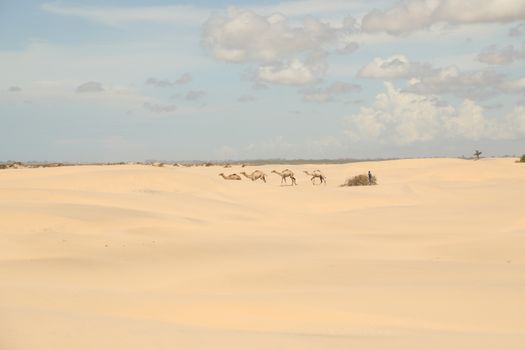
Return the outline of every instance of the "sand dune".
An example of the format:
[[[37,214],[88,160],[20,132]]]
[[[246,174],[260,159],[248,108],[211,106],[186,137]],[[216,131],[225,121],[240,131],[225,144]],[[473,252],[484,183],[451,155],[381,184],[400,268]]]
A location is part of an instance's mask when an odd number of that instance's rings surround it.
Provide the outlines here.
[[[59,168],[9,169],[0,172],[0,349],[12,350],[41,349],[362,349],[523,349],[525,334],[525,167],[511,159],[483,159],[479,161],[452,159],[421,159],[332,165],[270,166],[225,169],[218,167],[79,166]],[[258,170],[268,173],[269,182],[225,181],[216,174]],[[370,170],[378,177],[379,186],[338,188],[346,178]],[[280,186],[280,178],[269,171],[287,168],[295,171],[299,186]],[[314,187],[302,170],[322,169],[329,184]]]

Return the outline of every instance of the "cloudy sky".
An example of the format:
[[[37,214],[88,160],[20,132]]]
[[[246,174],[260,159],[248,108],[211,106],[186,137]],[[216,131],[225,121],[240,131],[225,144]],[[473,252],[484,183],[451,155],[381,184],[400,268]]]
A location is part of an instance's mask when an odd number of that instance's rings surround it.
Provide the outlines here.
[[[3,133],[0,139],[0,160],[101,161],[157,159],[174,160],[194,159],[209,160],[269,158],[362,158],[471,155],[476,148],[488,155],[525,154],[525,0],[265,0],[233,1],[121,0],[65,1],[1,0],[0,5],[0,123]]]

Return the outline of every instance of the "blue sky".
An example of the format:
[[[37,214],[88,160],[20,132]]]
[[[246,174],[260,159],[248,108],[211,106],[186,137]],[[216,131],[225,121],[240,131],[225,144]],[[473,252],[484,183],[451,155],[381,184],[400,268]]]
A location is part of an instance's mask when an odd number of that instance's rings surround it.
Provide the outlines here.
[[[520,154],[525,152],[525,0],[481,0],[474,3],[456,0],[422,0],[388,1],[383,0],[205,1],[6,1],[0,2],[0,121],[4,134],[0,141],[0,160],[107,161],[153,159],[179,160],[188,159],[213,160],[265,158],[361,158],[470,155],[476,148],[488,155]]]

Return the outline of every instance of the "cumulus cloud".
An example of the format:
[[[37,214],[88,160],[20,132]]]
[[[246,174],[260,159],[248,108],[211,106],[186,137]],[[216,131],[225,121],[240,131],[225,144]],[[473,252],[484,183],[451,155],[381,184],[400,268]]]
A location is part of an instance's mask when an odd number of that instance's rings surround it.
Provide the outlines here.
[[[355,20],[349,17],[345,19],[341,25],[336,27],[311,17],[304,18],[300,26],[292,26],[287,17],[277,12],[268,16],[261,16],[251,11],[234,8],[230,8],[226,14],[216,14],[210,17],[204,25],[202,37],[202,42],[204,46],[213,57],[222,61],[236,63],[253,63],[257,65],[257,79],[271,83],[297,85],[313,83],[326,73],[326,62],[325,57],[326,51],[337,43],[341,35],[353,31],[355,26]],[[348,52],[356,49],[355,43],[346,43]]]
[[[513,93],[519,93],[525,91],[525,76],[522,77],[517,79],[506,81],[502,84],[502,89],[504,92]]]
[[[449,114],[448,107],[439,107],[433,98],[410,93],[405,93],[398,90],[390,83],[385,83],[386,92],[377,95],[373,107],[362,107],[357,115],[347,118],[348,127],[345,133],[355,140],[374,140],[393,141],[399,144],[406,144],[433,139],[437,133],[438,120],[439,116],[445,113]]]
[[[268,89],[268,86],[264,83],[259,80],[254,80],[252,85],[252,89],[257,90],[263,90]]]
[[[175,84],[179,85],[183,85],[187,84],[191,82],[193,78],[191,74],[187,73],[185,73],[179,77],[175,82]]]
[[[509,36],[514,37],[522,36],[525,32],[525,23],[520,23],[510,28],[508,34]]]
[[[525,59],[525,48],[520,49],[516,49],[512,44],[502,48],[498,48],[495,44],[487,48],[477,56],[477,60],[483,63],[494,65],[504,65],[512,63],[515,61]]]
[[[150,77],[150,78],[147,79],[146,82],[147,85],[151,85],[157,87],[170,87],[174,85],[174,84],[172,81],[159,79]]]
[[[319,49],[335,38],[333,28],[328,25],[312,18],[308,18],[304,20],[302,27],[292,27],[285,16],[281,14],[275,14],[268,16],[260,16],[251,11],[234,8],[230,8],[226,15],[214,15],[205,23],[202,40],[204,45],[214,57],[220,60],[231,62],[272,62],[287,57],[287,56]]]
[[[304,62],[298,59],[294,59],[285,62],[263,65],[258,68],[257,78],[263,81],[272,83],[290,85],[303,85],[312,83],[317,81],[325,74],[327,67],[324,56],[315,56],[308,59]]]
[[[386,32],[395,35],[408,33],[430,27],[434,24],[442,22],[453,24],[476,23],[486,23],[491,22],[506,23],[525,19],[525,0],[481,0],[475,1],[453,0],[403,0],[387,10],[374,10],[364,16],[362,23],[362,30],[366,32]]]
[[[330,16],[330,15],[342,13],[359,13],[364,11],[369,5],[365,2],[360,1],[338,0],[332,0],[328,1],[324,0],[296,0],[292,1],[282,1],[271,4],[263,5],[255,7],[256,12],[265,13],[283,13],[289,16],[296,17],[303,17],[309,15],[317,15],[321,14]]]
[[[410,92],[421,94],[451,94],[459,97],[472,99],[487,98],[499,94],[504,83],[504,76],[492,70],[472,71],[461,71],[457,66],[450,66],[445,68],[433,69],[429,74],[412,79],[406,90]]]
[[[356,42],[350,42],[346,44],[341,48],[336,51],[341,54],[349,54],[354,52],[358,50],[359,48],[359,44]]]
[[[303,95],[303,100],[310,102],[328,102],[333,101],[336,96],[341,95],[358,92],[361,91],[361,87],[359,85],[346,83],[342,82],[334,82],[329,86],[323,89],[317,88],[304,89],[301,91]]]
[[[173,112],[177,110],[177,106],[173,105],[165,105],[149,102],[143,103],[143,107],[150,112],[155,113],[166,113]]]
[[[428,64],[414,62],[410,62],[404,55],[395,55],[385,59],[378,57],[374,58],[372,62],[361,68],[357,75],[361,78],[378,79],[384,80],[395,79],[405,79],[428,74],[432,67]]]
[[[146,84],[161,88],[166,87],[171,87],[177,85],[183,85],[187,84],[192,81],[192,77],[190,73],[186,73],[182,75],[177,79],[178,80],[173,81],[165,79],[159,79],[151,77],[146,80]]]
[[[255,97],[251,95],[243,95],[238,98],[237,101],[242,103],[247,102],[251,102],[256,100],[256,97]]]
[[[196,91],[190,91],[186,93],[185,99],[191,101],[199,99],[204,97],[207,94],[203,91],[198,90]]]
[[[77,87],[76,90],[77,93],[95,93],[104,91],[104,89],[101,83],[93,81],[89,81],[89,82],[84,83]]]
[[[400,34],[409,32],[429,26],[432,22],[434,13],[439,5],[439,0],[432,1],[418,0],[406,0],[399,3],[393,7],[384,11],[376,9],[365,15],[362,20],[362,30],[366,32],[387,32],[391,34]]]
[[[23,90],[20,87],[16,86],[11,86],[6,90],[9,92],[19,92]]]
[[[385,83],[386,92],[378,94],[372,106],[362,107],[358,113],[345,119],[346,127],[345,133],[354,141],[366,141],[375,142],[380,141],[386,143],[393,142],[400,145],[433,140],[438,137],[461,138],[474,140],[483,139],[511,139],[525,135],[525,107],[517,106],[512,112],[500,119],[486,117],[483,108],[471,100],[467,99],[457,108],[444,103],[438,97],[431,95],[425,96],[399,90],[390,83]]]
[[[412,62],[403,55],[395,55],[388,58],[384,58],[376,57],[359,71],[357,76],[362,78],[386,80],[403,79],[409,81],[406,91],[421,94],[451,94],[463,98],[468,98],[473,99],[490,97],[502,92],[505,81],[505,77],[501,74],[492,70],[462,71],[456,66],[450,66],[442,68],[436,68],[427,63]]]

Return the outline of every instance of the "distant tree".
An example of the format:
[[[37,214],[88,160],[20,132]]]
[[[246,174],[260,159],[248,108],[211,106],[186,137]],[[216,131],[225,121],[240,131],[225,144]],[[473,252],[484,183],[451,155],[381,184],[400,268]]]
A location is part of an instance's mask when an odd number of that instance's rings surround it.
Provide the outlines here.
[[[519,162],[521,162],[525,163],[525,155],[524,153],[521,157]]]
[[[482,152],[478,150],[477,149],[474,153],[474,157],[477,159],[475,160],[479,160],[480,158],[480,154],[481,156]]]

